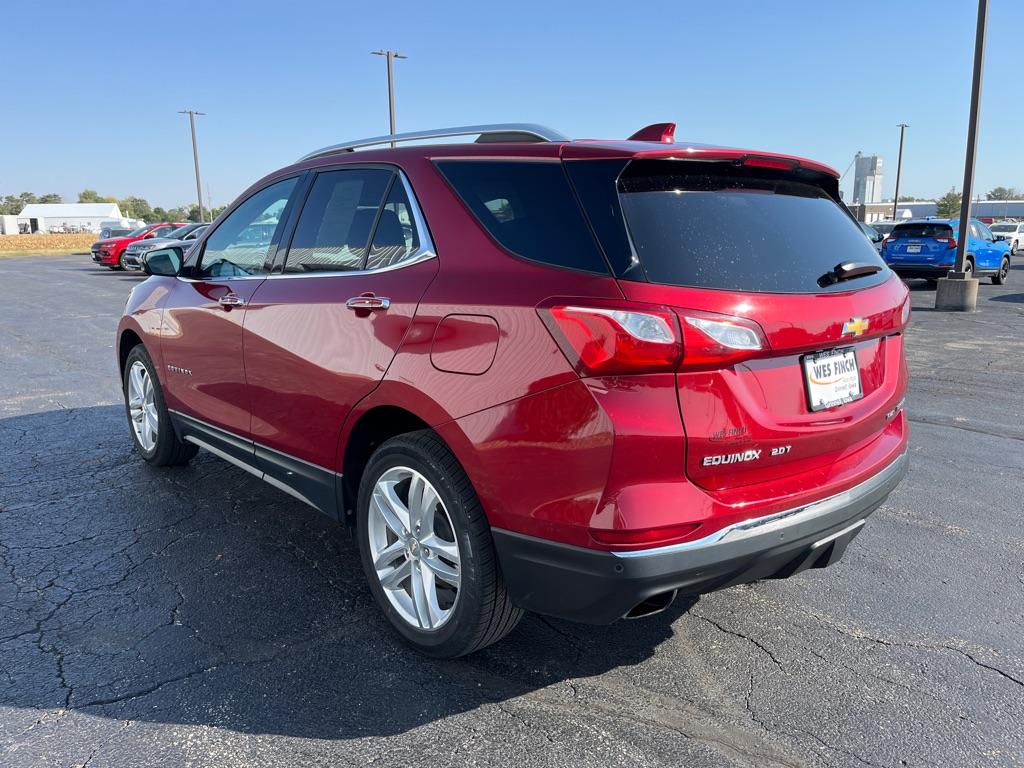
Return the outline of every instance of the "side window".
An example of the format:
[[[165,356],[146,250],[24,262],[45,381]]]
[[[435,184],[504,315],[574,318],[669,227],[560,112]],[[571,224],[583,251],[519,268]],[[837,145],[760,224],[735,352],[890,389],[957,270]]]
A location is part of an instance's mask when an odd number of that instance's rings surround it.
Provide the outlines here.
[[[364,269],[369,243],[382,201],[394,174],[390,171],[377,169],[353,169],[320,173],[315,180],[300,213],[284,267],[285,273],[299,273],[329,271],[351,271]]]
[[[982,239],[990,241],[994,241],[994,237],[991,231],[987,226],[983,224],[979,224],[978,227],[980,231]]]
[[[607,267],[560,162],[536,162],[451,160],[437,162],[436,166],[468,208],[495,240],[507,250],[523,258],[553,266],[607,275]]]
[[[296,177],[290,178],[262,189],[239,206],[217,227],[207,240],[198,267],[198,278],[203,279],[220,279],[261,274],[265,272],[268,253],[282,223],[282,215],[297,181]]]
[[[970,236],[976,238],[980,239],[981,237],[978,227],[974,222],[971,222],[969,226],[970,226]]]
[[[405,188],[400,179],[396,177],[377,223],[366,264],[366,269],[377,269],[394,265],[414,254],[420,248],[420,240],[416,230],[411,207]]]

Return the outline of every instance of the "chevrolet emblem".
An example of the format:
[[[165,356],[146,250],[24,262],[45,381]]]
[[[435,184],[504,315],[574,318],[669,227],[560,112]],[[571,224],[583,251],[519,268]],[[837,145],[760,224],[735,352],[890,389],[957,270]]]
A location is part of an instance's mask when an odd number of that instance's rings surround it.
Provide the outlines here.
[[[850,334],[855,337],[861,336],[869,327],[869,323],[862,318],[856,317],[843,324],[842,335]]]

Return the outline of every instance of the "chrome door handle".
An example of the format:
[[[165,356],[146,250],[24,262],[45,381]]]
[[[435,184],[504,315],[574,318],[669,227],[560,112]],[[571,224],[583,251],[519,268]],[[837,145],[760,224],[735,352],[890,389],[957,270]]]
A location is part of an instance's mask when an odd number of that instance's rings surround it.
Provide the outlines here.
[[[228,308],[245,306],[245,299],[233,293],[222,297],[217,301],[220,305]]]
[[[350,309],[359,310],[385,310],[389,308],[390,304],[390,299],[381,297],[369,296],[360,296],[351,298],[346,301],[346,307]]]

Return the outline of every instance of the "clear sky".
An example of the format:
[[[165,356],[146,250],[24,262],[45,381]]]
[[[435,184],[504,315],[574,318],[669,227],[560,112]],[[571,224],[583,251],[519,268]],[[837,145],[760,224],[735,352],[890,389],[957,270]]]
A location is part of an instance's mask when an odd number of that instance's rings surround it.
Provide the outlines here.
[[[204,198],[225,205],[259,177],[321,146],[388,133],[386,62],[370,52],[388,48],[410,57],[394,63],[397,132],[497,122],[540,122],[574,138],[624,138],[649,123],[675,121],[679,140],[783,152],[821,160],[844,173],[858,151],[884,157],[884,195],[894,194],[900,123],[907,123],[900,194],[931,198],[963,185],[977,7],[975,0],[738,0],[719,2],[446,2],[316,0],[160,3],[114,0],[99,2],[39,0],[6,4],[0,38],[0,72],[4,72],[0,118],[0,195],[59,192],[71,203],[85,187],[116,197],[135,195],[166,208],[195,202],[195,181],[186,108],[207,113],[196,119]],[[982,194],[996,186],[1024,188],[1024,1],[991,0],[975,190]],[[842,181],[849,201],[853,170]]]

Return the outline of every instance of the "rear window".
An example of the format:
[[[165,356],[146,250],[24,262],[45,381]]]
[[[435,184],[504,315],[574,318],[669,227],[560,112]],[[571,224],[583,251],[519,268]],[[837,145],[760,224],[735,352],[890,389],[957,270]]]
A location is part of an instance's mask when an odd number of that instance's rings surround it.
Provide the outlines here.
[[[554,266],[607,275],[608,269],[585,220],[560,162],[482,161],[437,161],[437,167],[469,209],[497,242],[512,253],[526,259]]]
[[[994,224],[990,226],[991,231],[998,233],[1012,232],[1016,232],[1018,224],[1009,223],[1011,224]]]
[[[746,171],[719,174],[677,173],[670,164],[651,165],[638,163],[619,178],[619,196],[634,250],[649,281],[668,285],[756,292],[801,293],[837,292],[878,284],[889,277],[888,270],[855,221],[817,185],[788,179],[754,176]],[[877,273],[821,289],[818,279],[848,260],[880,266]]]
[[[897,225],[893,230],[891,234],[894,239],[905,238],[911,238],[916,239],[942,237],[946,238],[954,236],[952,226],[947,223],[910,223]]]

